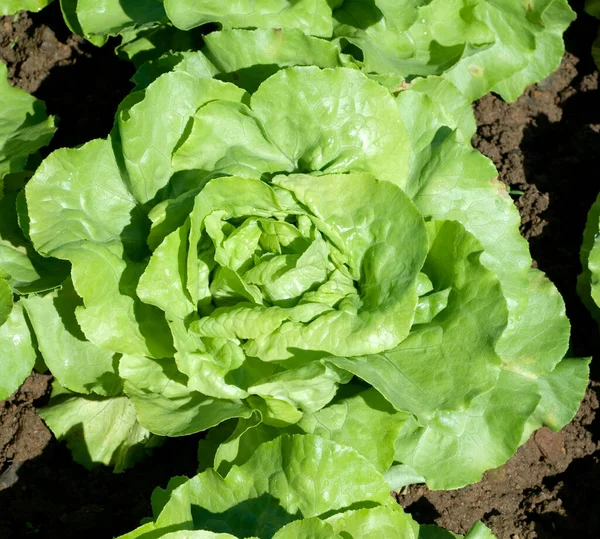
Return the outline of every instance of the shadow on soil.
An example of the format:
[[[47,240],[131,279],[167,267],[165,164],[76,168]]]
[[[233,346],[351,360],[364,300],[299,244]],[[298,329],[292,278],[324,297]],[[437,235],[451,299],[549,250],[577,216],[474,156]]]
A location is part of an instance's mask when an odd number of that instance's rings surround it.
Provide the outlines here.
[[[112,474],[110,470],[102,467],[89,471],[72,461],[71,453],[54,439],[39,457],[23,463],[17,471],[18,479],[13,486],[0,492],[0,536],[4,539],[20,539],[29,535],[47,538],[84,537],[93,531],[95,537],[113,537],[136,528],[142,518],[151,516],[150,498],[155,486],[165,487],[170,479],[177,475],[194,476],[197,466],[197,446],[199,437],[195,435],[177,439],[170,439],[161,447],[155,449],[151,458],[137,464],[132,469],[120,474]]]

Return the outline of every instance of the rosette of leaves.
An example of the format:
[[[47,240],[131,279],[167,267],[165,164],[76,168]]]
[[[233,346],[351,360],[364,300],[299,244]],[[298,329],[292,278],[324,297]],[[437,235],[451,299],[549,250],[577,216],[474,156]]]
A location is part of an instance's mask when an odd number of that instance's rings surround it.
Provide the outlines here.
[[[483,472],[506,461],[535,428],[545,424],[558,429],[574,415],[586,385],[587,361],[565,359],[570,329],[559,294],[540,272],[531,269],[527,245],[518,232],[519,216],[490,162],[468,145],[475,125],[466,100],[452,84],[438,77],[419,81],[395,95],[354,68],[292,67],[279,71],[213,46],[211,60],[203,53],[182,55],[177,64],[123,101],[112,135],[74,150],[58,150],[45,160],[26,189],[32,239],[39,252],[71,261],[73,290],[81,299],[74,309],[81,343],[96,361],[96,371],[81,367],[66,348],[61,351],[65,371],[56,378],[71,392],[44,412],[51,429],[66,436],[75,423],[84,427],[78,442],[96,443],[84,435],[97,418],[76,413],[88,399],[79,388],[100,388],[106,396],[115,378],[123,382],[124,401],[134,404],[137,422],[158,435],[180,436],[223,424],[224,455],[216,455],[228,466],[243,461],[246,449],[284,428],[347,441],[398,484],[409,477],[427,481],[432,488],[453,488],[478,480]],[[267,30],[251,34],[280,52],[283,42],[300,34]],[[55,306],[41,301],[32,326],[43,330],[44,310]],[[44,340],[48,353],[58,353],[49,330]]]
[[[154,519],[119,539],[182,538],[208,538],[231,539],[246,537],[281,539],[303,537],[318,539],[380,537],[404,539],[449,539],[461,537],[434,526],[420,526],[390,497],[388,484],[372,465],[353,449],[313,435],[285,435],[261,445],[245,464],[233,467],[224,478],[211,468],[192,478],[178,477],[172,479],[166,489],[157,488],[152,497]],[[469,539],[490,539],[494,537],[488,529],[477,522],[465,537]]]
[[[0,351],[0,399],[4,399],[14,392],[30,373],[36,361],[35,339],[32,335],[19,298],[23,296],[40,292],[56,286],[68,274],[68,265],[63,262],[47,259],[36,253],[18,225],[19,215],[23,209],[22,187],[33,169],[37,150],[49,142],[55,131],[53,118],[47,116],[43,103],[22,90],[13,87],[8,83],[6,66],[0,61]]]

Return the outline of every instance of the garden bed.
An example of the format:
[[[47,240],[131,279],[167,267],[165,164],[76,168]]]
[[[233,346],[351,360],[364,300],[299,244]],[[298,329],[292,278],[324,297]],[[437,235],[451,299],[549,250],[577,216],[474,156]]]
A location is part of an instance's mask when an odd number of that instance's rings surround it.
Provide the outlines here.
[[[597,326],[575,293],[576,276],[580,272],[579,249],[587,212],[599,190],[596,173],[600,168],[600,108],[598,75],[589,53],[598,23],[582,14],[566,34],[567,53],[558,72],[531,88],[512,105],[490,94],[474,104],[479,128],[472,144],[493,160],[522,214],[522,233],[530,243],[534,263],[549,276],[564,297],[572,326],[572,356],[597,356],[600,339]],[[150,494],[156,485],[164,486],[171,476],[195,472],[198,435],[168,440],[153,456],[126,473],[115,475],[103,467],[90,472],[73,462],[69,451],[54,439],[34,410],[48,400],[51,376],[34,373],[16,394],[0,404],[0,537],[10,539],[33,535],[46,538],[90,535],[109,538],[134,528],[150,511]],[[488,472],[482,482],[456,491],[433,492],[416,485],[397,495],[399,501],[420,523],[433,523],[464,534],[475,520],[482,519],[500,539],[596,537],[600,524],[593,494],[599,481],[600,431],[597,415],[600,369],[592,363],[592,380],[576,419],[558,434],[541,428],[504,467]],[[55,148],[77,145],[108,134],[118,102],[131,90],[132,67],[113,56],[114,42],[99,50],[66,30],[56,4],[36,15],[0,18],[0,58],[8,64],[10,81],[45,101],[49,112],[60,118],[58,132],[44,154]]]

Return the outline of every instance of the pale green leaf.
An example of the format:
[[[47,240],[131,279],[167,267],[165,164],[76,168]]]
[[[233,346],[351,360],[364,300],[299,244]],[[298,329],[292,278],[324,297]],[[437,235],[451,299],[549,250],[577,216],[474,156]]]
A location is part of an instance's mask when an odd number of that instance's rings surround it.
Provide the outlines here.
[[[0,16],[11,15],[22,10],[33,12],[37,12],[52,2],[52,0],[5,0],[0,7]]]
[[[165,0],[165,9],[170,20],[178,27],[186,30],[196,26],[212,22],[216,22],[227,28],[247,28],[251,27],[262,28],[298,28],[307,34],[321,36],[330,37],[332,32],[332,25],[331,8],[326,0],[262,0],[258,7],[253,0],[240,0],[230,3],[224,3],[217,0]]]
[[[13,294],[12,290],[8,284],[4,279],[0,277],[0,326],[4,324],[8,318],[12,310],[13,306]]]
[[[20,386],[30,373],[36,361],[36,352],[32,340],[29,328],[21,305],[17,303],[13,307],[5,322],[0,325],[0,375],[0,400],[6,399]]]
[[[80,393],[94,393],[105,396],[120,393],[122,384],[117,372],[118,358],[115,354],[98,348],[86,340],[75,318],[75,308],[82,303],[68,280],[59,290],[45,296],[32,296],[22,299],[21,303],[25,308],[35,333],[40,351],[48,368],[65,388]]]
[[[167,436],[179,436],[203,431],[233,417],[249,417],[252,412],[248,406],[240,402],[216,399],[189,389],[186,385],[186,377],[178,371],[173,359],[156,360],[133,356],[122,356],[119,372],[125,383],[125,391],[135,407],[139,422],[152,432]]]
[[[116,472],[121,472],[133,465],[144,456],[146,447],[156,438],[138,423],[133,405],[126,396],[104,398],[100,397],[78,395],[61,389],[54,384],[53,396],[48,406],[38,412],[58,439],[66,442],[73,455],[74,460],[88,468],[101,463],[113,467]]]

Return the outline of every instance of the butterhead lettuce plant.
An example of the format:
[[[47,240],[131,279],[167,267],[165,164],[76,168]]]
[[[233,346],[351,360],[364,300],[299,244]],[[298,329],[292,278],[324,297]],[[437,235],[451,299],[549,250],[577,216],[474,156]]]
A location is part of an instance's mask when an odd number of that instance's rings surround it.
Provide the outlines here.
[[[153,435],[179,436],[216,427],[214,437],[223,441],[217,451],[203,451],[221,472],[244,464],[260,446],[281,434],[313,434],[354,448],[395,486],[423,480],[433,488],[455,488],[478,480],[484,471],[504,463],[538,426],[561,427],[574,415],[587,383],[587,360],[564,359],[570,331],[560,296],[540,271],[532,270],[526,243],[518,233],[519,216],[490,162],[469,146],[475,125],[465,97],[447,80],[430,76],[394,94],[354,67],[268,67],[252,58],[251,47],[243,58],[213,46],[210,59],[204,52],[183,54],[163,65],[122,103],[112,135],[75,149],[60,149],[46,158],[26,188],[28,232],[39,253],[71,262],[71,277],[60,290],[22,300],[45,361],[61,386],[43,416],[56,434],[66,439],[80,462],[108,462],[121,469],[130,463],[141,446],[153,443]],[[235,30],[236,35],[258,39],[277,52],[294,32]]]

